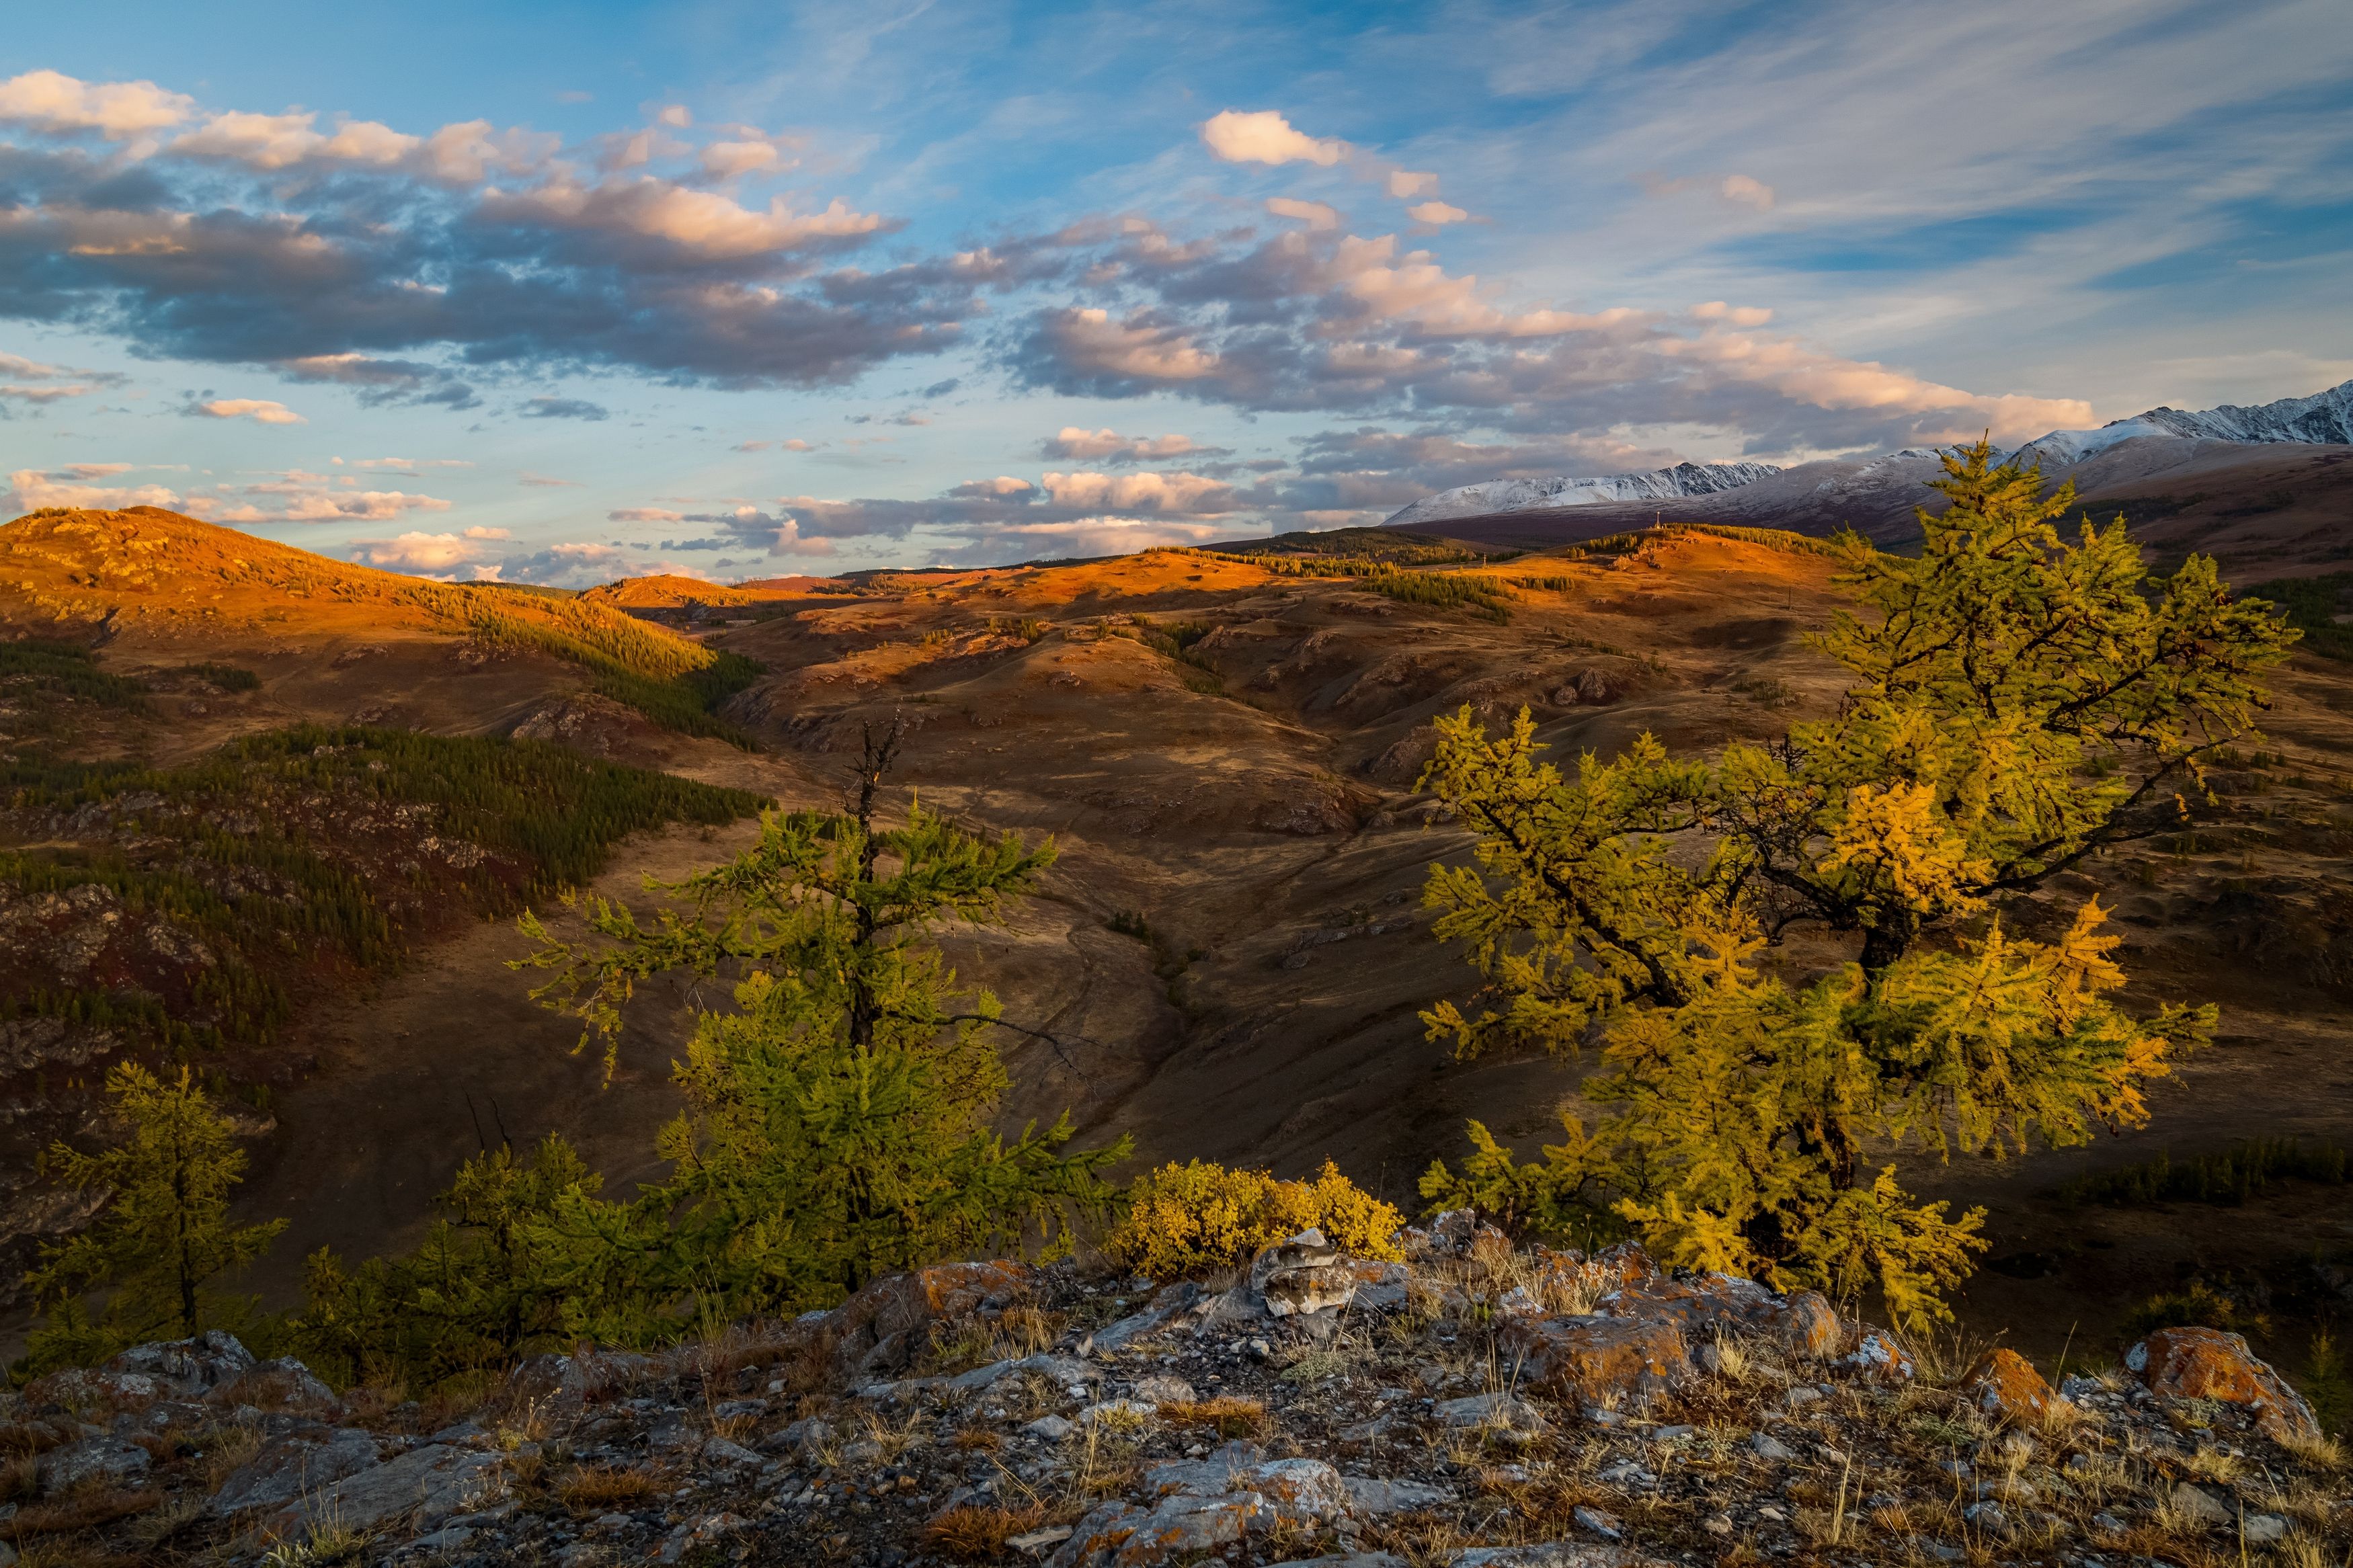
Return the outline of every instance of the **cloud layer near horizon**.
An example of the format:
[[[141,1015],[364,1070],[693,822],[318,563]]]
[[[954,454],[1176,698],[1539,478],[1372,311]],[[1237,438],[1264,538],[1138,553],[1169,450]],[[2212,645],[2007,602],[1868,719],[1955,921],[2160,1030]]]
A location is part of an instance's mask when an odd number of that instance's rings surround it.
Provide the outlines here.
[[[643,567],[647,558],[991,559],[1373,520],[1446,484],[1749,457],[1780,460],[2082,426],[2232,377],[2281,396],[2353,373],[2343,313],[2306,312],[2296,335],[2209,342],[2203,326],[2326,251],[2342,192],[2352,49],[2318,0],[2088,0],[2062,26],[2021,0],[1908,19],[1851,0],[1809,0],[1768,26],[1699,9],[1586,0],[1561,16],[1442,3],[1366,27],[1245,6],[1225,19],[1217,52],[1095,28],[1092,73],[1004,100],[968,17],[870,30],[812,16],[779,20],[808,63],[544,131],[518,110],[403,123],[397,92],[370,99],[380,118],[213,100],[198,72],[80,79],[38,64],[0,82],[0,320],[28,337],[0,348],[0,416],[57,437],[11,476],[17,505],[132,497],[254,527],[296,525],[401,570],[557,575]],[[2117,310],[2155,392],[2119,405],[2108,355],[2050,346],[2053,321],[2090,342]],[[393,448],[469,454],[427,484],[334,469],[330,452]],[[497,67],[455,62],[458,113],[514,104]],[[2232,233],[2270,236],[2261,255],[2212,261],[2213,283],[2176,274]],[[1397,88],[1436,71],[1467,90],[1408,117]],[[1320,77],[1285,71],[1311,41],[1340,68]]]

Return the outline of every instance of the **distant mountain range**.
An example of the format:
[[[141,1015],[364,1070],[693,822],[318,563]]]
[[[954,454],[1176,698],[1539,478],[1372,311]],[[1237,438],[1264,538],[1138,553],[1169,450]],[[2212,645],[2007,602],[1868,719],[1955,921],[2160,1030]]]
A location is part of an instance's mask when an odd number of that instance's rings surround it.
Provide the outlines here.
[[[1457,518],[1627,501],[1679,499],[1725,491],[1782,471],[1773,465],[1746,462],[1702,465],[1686,462],[1650,471],[1599,477],[1558,477],[1538,479],[1497,479],[1449,489],[1415,501],[1388,519],[1383,526],[1410,528]]]
[[[2052,485],[2072,479],[2087,507],[2105,518],[2122,511],[2151,542],[2168,549],[2219,552],[2239,563],[2311,568],[2353,549],[2353,381],[2313,395],[2190,412],[2163,406],[2093,430],[2049,432],[2011,455],[2040,468]],[[1488,482],[1440,491],[1398,511],[1386,523],[1491,545],[1539,549],[1650,525],[1665,500],[1667,521],[1775,528],[1823,535],[1846,526],[1886,544],[1917,538],[1913,509],[1942,505],[1927,483],[1942,471],[1935,450],[1914,448],[1868,458],[1821,460],[1782,468],[1762,464],[1683,465],[1641,475]]]

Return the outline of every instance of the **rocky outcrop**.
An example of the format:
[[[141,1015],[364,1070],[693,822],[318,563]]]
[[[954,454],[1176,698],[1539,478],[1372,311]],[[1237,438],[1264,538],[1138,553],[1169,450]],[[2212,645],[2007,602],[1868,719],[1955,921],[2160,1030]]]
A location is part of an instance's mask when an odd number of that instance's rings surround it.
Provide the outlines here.
[[[41,1552],[52,1535],[124,1561],[304,1562],[313,1542],[389,1568],[831,1563],[877,1568],[993,1563],[1061,1568],[1181,1568],[1208,1561],[1273,1568],[1641,1568],[1775,1560],[1861,1565],[2217,1560],[2309,1540],[2311,1561],[2337,1561],[2353,1542],[2353,1510],[2303,1402],[2233,1336],[2169,1329],[2136,1346],[2125,1368],[2051,1389],[2023,1356],[1999,1350],[1947,1384],[1925,1375],[1899,1335],[1838,1318],[1820,1298],[1715,1274],[1664,1274],[1641,1250],[1523,1251],[1465,1212],[1413,1233],[1405,1264],[1346,1257],[1314,1232],[1266,1247],[1229,1287],[1087,1276],[1068,1264],[955,1263],[876,1279],[839,1309],[659,1352],[589,1351],[528,1359],[469,1416],[370,1399],[326,1408],[299,1363],[258,1362],[227,1335],[138,1348],[104,1368],[40,1379],[16,1402],[14,1443],[37,1456],[35,1491],[0,1531]]]
[[[2123,1361],[2126,1369],[2141,1376],[2153,1394],[2168,1398],[2215,1400],[2245,1408],[2253,1415],[2262,1432],[2275,1442],[2313,1441],[2320,1436],[2320,1427],[2308,1404],[2270,1367],[2253,1356],[2242,1336],[2211,1329],[2189,1327],[2161,1330],[2128,1349]]]

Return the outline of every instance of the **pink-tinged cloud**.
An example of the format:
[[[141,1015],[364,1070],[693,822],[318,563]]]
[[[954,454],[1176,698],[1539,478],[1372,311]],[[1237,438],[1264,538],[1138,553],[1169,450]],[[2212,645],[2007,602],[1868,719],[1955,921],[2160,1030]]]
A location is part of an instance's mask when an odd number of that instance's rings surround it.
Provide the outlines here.
[[[617,522],[645,522],[649,521],[675,522],[683,521],[685,516],[682,512],[659,508],[624,508],[609,510],[607,514],[607,521]]]
[[[176,491],[160,485],[113,487],[88,483],[87,479],[110,478],[128,470],[129,464],[79,465],[54,472],[21,468],[11,473],[7,501],[12,515],[46,508],[111,510],[137,505],[148,505],[180,510],[183,500]]]
[[[1773,187],[1745,174],[1734,174],[1724,179],[1719,187],[1719,194],[1727,200],[1754,207],[1760,211],[1768,209],[1774,205],[1775,194]]]
[[[1209,119],[1200,128],[1201,139],[1214,155],[1223,161],[1257,163],[1274,165],[1303,161],[1327,168],[1341,162],[1351,151],[1349,144],[1337,139],[1311,137],[1294,129],[1283,115],[1273,110],[1240,111],[1227,110]]]
[[[765,211],[745,208],[726,195],[649,176],[587,185],[559,179],[525,191],[486,193],[482,214],[491,220],[659,239],[708,259],[743,258],[792,250],[818,241],[860,237],[882,231],[888,221],[878,215],[856,213],[837,197],[820,213],[795,213],[784,197],[774,198]]]
[[[351,559],[377,567],[413,573],[446,573],[457,567],[472,563],[480,556],[478,545],[455,534],[408,531],[390,539],[353,542]]]
[[[1073,364],[1117,375],[1160,381],[1186,381],[1208,376],[1218,370],[1218,356],[1197,347],[1182,331],[1132,321],[1113,321],[1103,308],[1090,308],[1053,312],[1053,326]]]
[[[90,84],[50,69],[38,69],[0,82],[0,121],[18,123],[37,131],[58,133],[91,131],[111,140],[121,140],[181,124],[195,112],[194,100],[147,80]]]
[[[1407,215],[1419,224],[1440,226],[1465,221],[1470,216],[1466,210],[1438,200],[1430,200],[1407,208]]]
[[[1439,185],[1439,177],[1436,174],[1393,169],[1387,172],[1386,183],[1388,195],[1394,198],[1404,200],[1422,195],[1435,195]]]
[[[213,400],[195,405],[194,412],[204,416],[219,419],[248,418],[257,423],[276,426],[306,424],[303,417],[275,400],[232,398]]]
[[[1090,431],[1079,426],[1065,426],[1040,444],[1040,455],[1050,459],[1132,462],[1178,458],[1208,450],[1187,436],[1173,434],[1155,437],[1124,437],[1109,428]]]
[[[1274,216],[1305,222],[1312,230],[1332,230],[1338,226],[1341,216],[1337,209],[1324,203],[1284,197],[1276,197],[1266,200],[1266,210]]]
[[[1695,319],[1704,321],[1722,321],[1737,328],[1747,329],[1761,326],[1770,321],[1774,314],[1771,309],[1753,307],[1733,307],[1721,300],[1705,302],[1693,307],[1690,313]]]
[[[1172,514],[1218,514],[1239,510],[1240,504],[1228,482],[1187,472],[1146,471],[1117,476],[1098,472],[1045,473],[1042,484],[1055,505],[1072,509],[1099,509],[1108,511]]]

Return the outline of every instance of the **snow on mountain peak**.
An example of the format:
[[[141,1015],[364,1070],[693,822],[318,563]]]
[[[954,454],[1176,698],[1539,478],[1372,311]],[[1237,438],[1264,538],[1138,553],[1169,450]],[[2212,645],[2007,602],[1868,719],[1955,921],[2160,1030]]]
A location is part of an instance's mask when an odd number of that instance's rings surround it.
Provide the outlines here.
[[[2142,437],[2209,439],[2247,443],[2353,444],[2353,380],[2309,396],[2288,398],[2256,406],[2225,405],[2195,413],[2161,406],[2093,430],[2051,432],[2018,449],[2010,458],[2052,470],[2069,468],[2124,441]]]
[[[1490,480],[1445,489],[1409,504],[1388,519],[1384,526],[1407,527],[1472,516],[1633,500],[1667,500],[1724,491],[1782,471],[1777,466],[1748,462],[1702,465],[1686,462],[1654,470],[1608,476]]]

